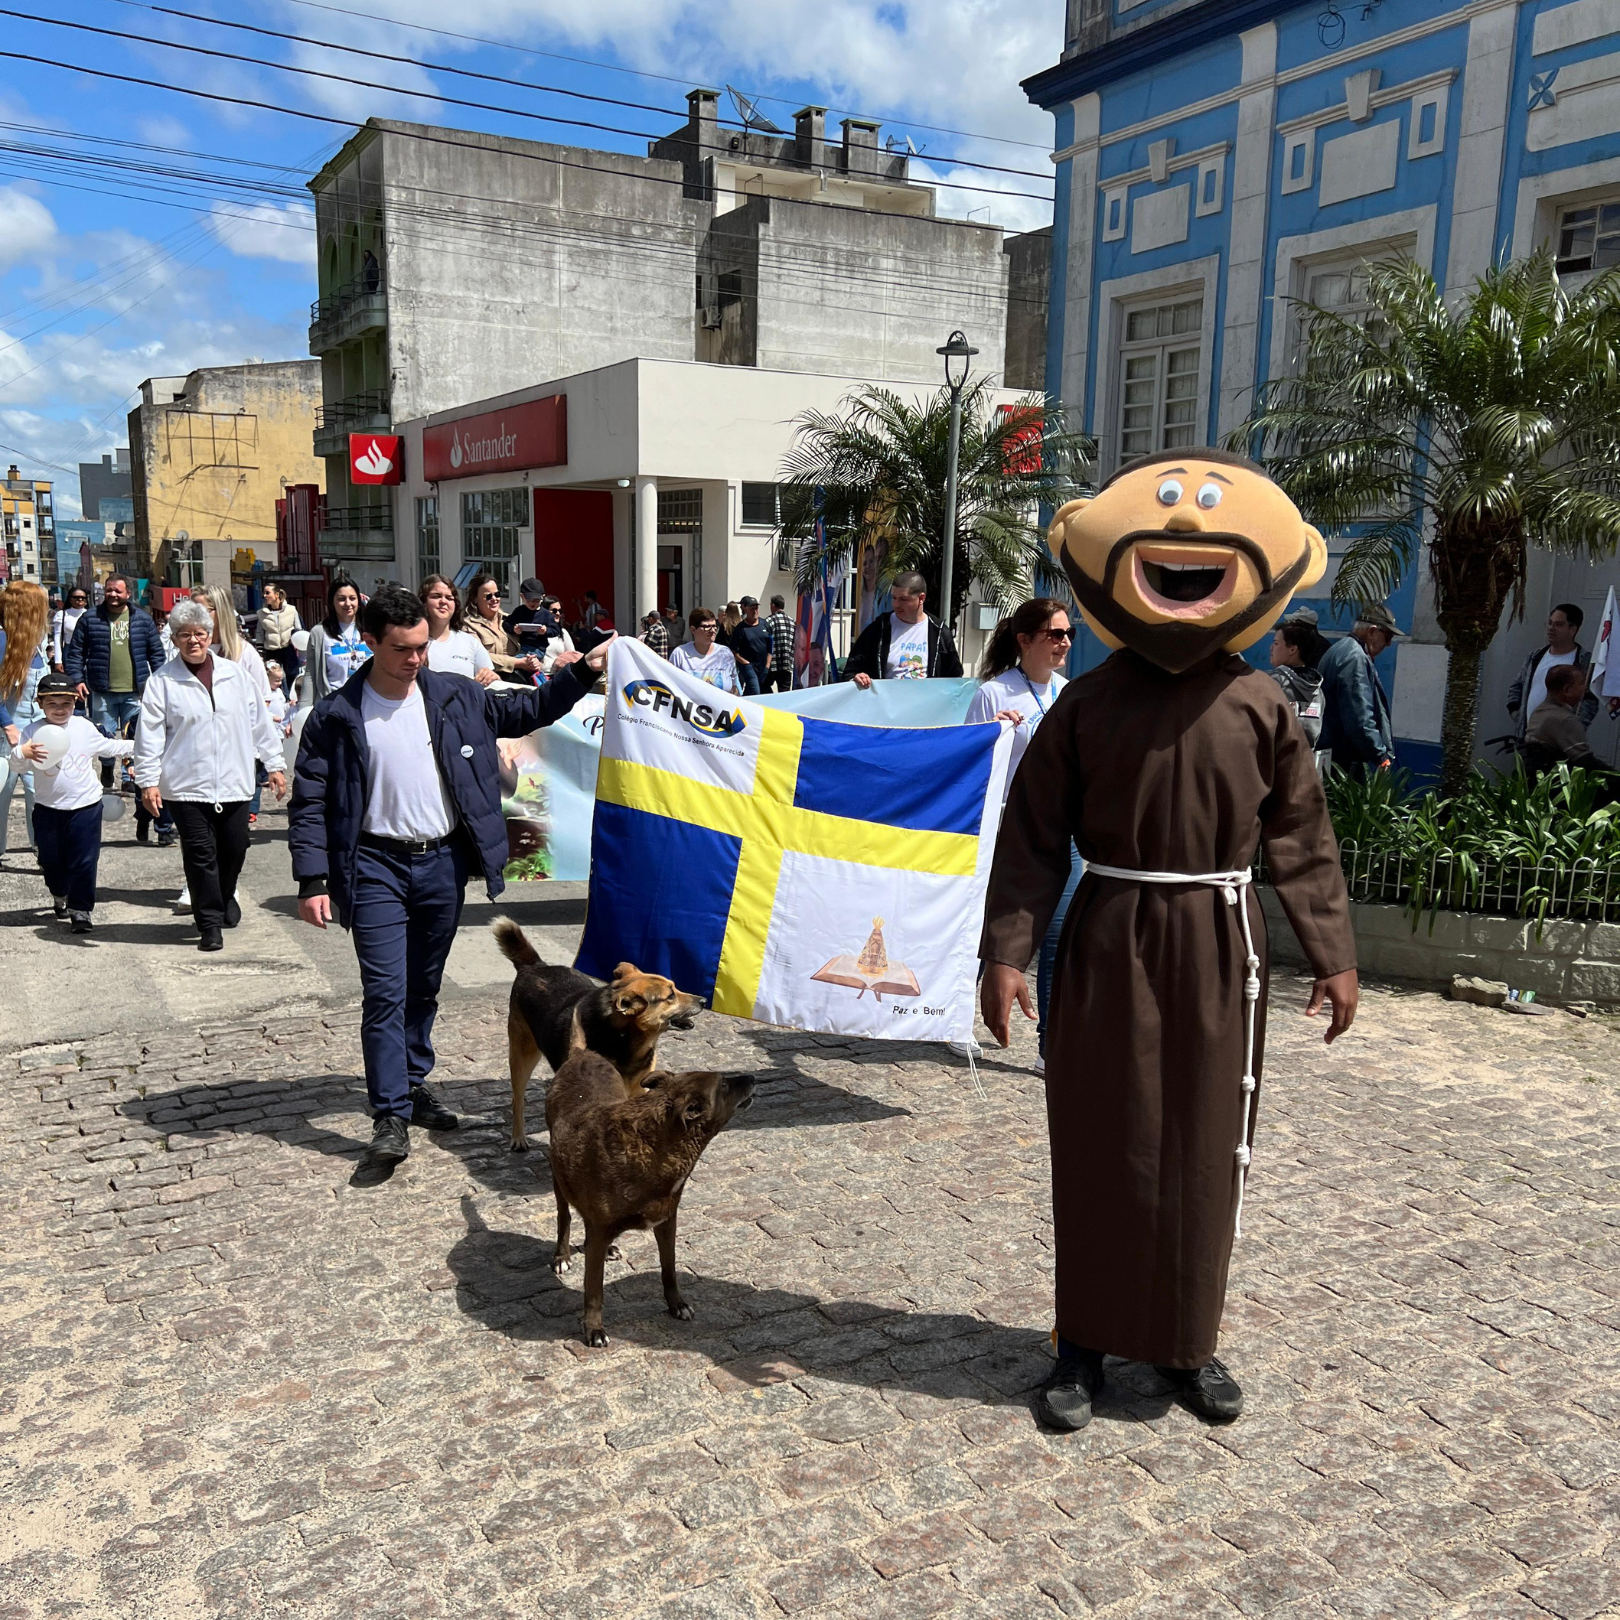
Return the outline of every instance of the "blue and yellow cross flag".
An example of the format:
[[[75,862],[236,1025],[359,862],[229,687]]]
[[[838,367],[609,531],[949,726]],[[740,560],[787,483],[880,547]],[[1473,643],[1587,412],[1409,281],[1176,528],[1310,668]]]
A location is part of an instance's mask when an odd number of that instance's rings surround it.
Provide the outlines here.
[[[638,641],[620,638],[611,649],[593,832],[588,918],[577,966],[605,980],[622,961],[669,978],[725,1014],[815,1031],[900,1039],[966,1040],[973,1029],[978,936],[1013,734],[998,723],[918,729],[870,726],[812,718],[732,696],[671,665]]]

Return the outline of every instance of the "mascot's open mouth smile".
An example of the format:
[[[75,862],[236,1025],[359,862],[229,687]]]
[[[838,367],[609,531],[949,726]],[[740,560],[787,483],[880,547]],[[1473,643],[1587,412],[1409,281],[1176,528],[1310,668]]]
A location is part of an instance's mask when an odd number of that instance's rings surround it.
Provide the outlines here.
[[[1137,590],[1146,604],[1173,619],[1201,619],[1230,601],[1238,581],[1238,553],[1223,545],[1167,543],[1138,544],[1132,550],[1132,569]]]

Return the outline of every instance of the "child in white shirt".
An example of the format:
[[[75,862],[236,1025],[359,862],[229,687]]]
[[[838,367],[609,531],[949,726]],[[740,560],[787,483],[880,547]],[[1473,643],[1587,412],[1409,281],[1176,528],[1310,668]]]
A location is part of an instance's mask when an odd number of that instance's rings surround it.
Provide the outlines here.
[[[32,763],[35,783],[35,838],[38,857],[58,918],[68,916],[74,934],[91,932],[101,840],[103,787],[92,761],[128,757],[135,746],[131,740],[106,737],[87,720],[74,714],[76,687],[66,675],[52,674],[41,680],[36,696],[45,716],[24,728],[18,754]],[[47,726],[67,731],[67,751],[52,765],[46,766],[51,750],[36,737]]]

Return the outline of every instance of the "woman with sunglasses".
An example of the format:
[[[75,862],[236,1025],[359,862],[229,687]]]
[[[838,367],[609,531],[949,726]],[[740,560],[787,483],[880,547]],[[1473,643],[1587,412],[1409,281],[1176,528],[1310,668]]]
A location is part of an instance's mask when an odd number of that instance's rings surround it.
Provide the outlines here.
[[[59,673],[63,667],[63,649],[71,640],[76,626],[88,608],[88,595],[84,587],[74,586],[68,589],[63,602],[52,618],[50,645],[51,667]]]
[[[1000,620],[984,655],[979,672],[982,683],[967,711],[966,723],[1002,721],[1015,726],[1006,786],[1007,792],[1035,731],[1050,710],[1067,681],[1059,671],[1068,659],[1074,637],[1069,611],[1053,598],[1035,598]],[[1057,946],[1067,911],[1082,875],[1083,863],[1071,843],[1071,874],[1040,951],[1037,980],[1039,1058],[1035,1070],[1044,1073],[1044,1046]]]
[[[490,573],[482,572],[475,575],[468,586],[464,628],[487,650],[494,669],[502,679],[511,680],[527,677],[530,681],[541,667],[539,658],[531,654],[526,656],[504,625],[500,584]]]

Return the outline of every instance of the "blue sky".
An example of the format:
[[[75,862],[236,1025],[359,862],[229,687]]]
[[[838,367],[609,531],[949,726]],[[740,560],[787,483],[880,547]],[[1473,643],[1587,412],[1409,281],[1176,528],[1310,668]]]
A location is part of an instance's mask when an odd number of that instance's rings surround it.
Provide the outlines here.
[[[339,125],[169,92],[162,83],[357,123],[375,114],[631,152],[684,121],[684,91],[692,85],[738,86],[762,98],[761,110],[784,128],[806,101],[830,106],[829,127],[848,114],[884,119],[886,133],[909,135],[924,155],[918,172],[987,191],[943,190],[940,210],[1024,229],[1050,220],[1049,120],[1026,103],[1017,82],[1058,57],[1063,5],[993,0],[589,0],[482,0],[477,7],[448,7],[430,0],[253,0],[208,6],[185,0],[163,8],[130,0],[11,0],[18,10],[112,34],[8,18],[0,28],[0,50],[33,59],[0,62],[0,458],[57,481],[63,515],[77,514],[75,466],[126,442],[124,420],[143,379],[211,365],[304,356],[315,265],[304,183],[351,132]],[[627,135],[444,104],[448,96],[616,126]],[[242,62],[164,48],[169,40],[248,58]],[[313,44],[218,26],[220,20],[306,37]],[[390,63],[335,50],[342,43],[408,58]],[[626,108],[556,94],[564,89],[641,105]],[[276,62],[337,75],[324,80],[277,71]],[[441,71],[462,68],[520,84],[482,82]],[[424,31],[409,24],[460,29],[486,42]],[[963,167],[967,162],[1036,172],[1041,178]],[[124,75],[130,84],[72,69]]]

